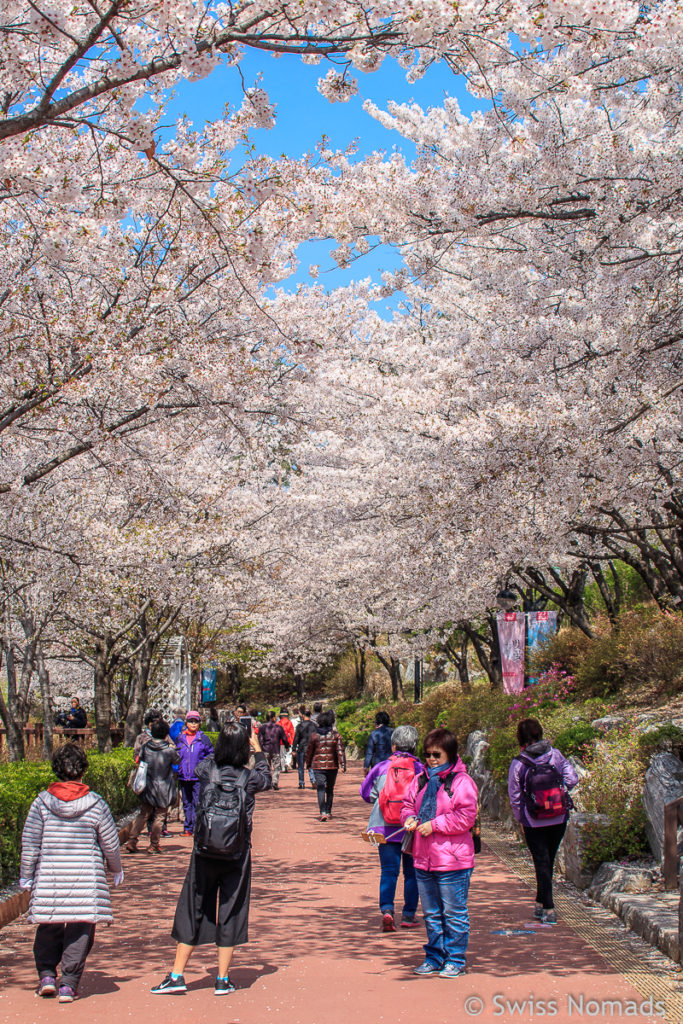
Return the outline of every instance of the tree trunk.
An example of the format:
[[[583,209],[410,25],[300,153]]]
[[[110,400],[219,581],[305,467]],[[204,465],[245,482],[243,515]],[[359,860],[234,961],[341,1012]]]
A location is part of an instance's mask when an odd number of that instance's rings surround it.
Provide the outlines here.
[[[405,696],[401,674],[400,662],[396,659],[392,657],[391,660],[390,675],[392,686],[392,700],[397,701],[400,699],[404,699]]]
[[[132,672],[132,682],[131,697],[124,724],[124,746],[129,747],[133,746],[136,738],[142,730],[144,712],[148,702],[149,688],[149,678],[151,669],[154,644],[152,639],[149,635],[135,657]]]
[[[43,716],[43,748],[42,755],[44,760],[51,760],[54,751],[53,737],[54,712],[51,689],[51,681],[41,646],[37,652],[37,662],[41,693]]]
[[[486,632],[483,636],[479,628],[468,622],[460,622],[460,627],[472,643],[479,661],[488,678],[492,690],[502,690],[503,686],[502,665],[497,630],[496,615],[490,612],[486,616]]]
[[[240,698],[241,683],[240,676],[240,667],[238,663],[228,663],[226,666],[226,675],[229,682],[229,687],[230,699],[232,703],[237,703]]]
[[[356,690],[359,697],[364,693],[366,684],[366,653],[364,648],[360,648],[354,647],[354,662],[355,670]]]
[[[305,675],[298,673],[293,673],[295,684],[296,686],[297,698],[299,702],[303,702],[305,694]]]
[[[94,651],[94,693],[95,727],[99,753],[109,752],[112,748],[111,737],[111,708],[112,686],[112,673],[116,663],[116,658],[112,662],[109,657],[110,647],[109,637],[105,637],[104,641],[96,640]]]
[[[28,710],[27,703],[21,699],[21,694],[18,690],[14,647],[11,640],[6,640],[1,643],[5,657],[6,671],[8,683],[8,695],[6,704],[0,689],[0,712],[5,727],[8,753],[8,759],[13,762],[22,760],[25,756],[25,743],[23,730],[28,718]]]

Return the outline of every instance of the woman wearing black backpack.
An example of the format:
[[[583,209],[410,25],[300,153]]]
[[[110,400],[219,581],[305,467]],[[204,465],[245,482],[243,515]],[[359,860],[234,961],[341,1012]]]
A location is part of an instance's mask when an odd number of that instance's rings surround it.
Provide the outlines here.
[[[526,842],[534,863],[537,887],[534,917],[542,922],[552,924],[557,922],[553,899],[552,881],[555,858],[565,832],[572,804],[568,791],[578,783],[578,775],[566,758],[543,737],[542,726],[536,718],[520,720],[517,727],[517,737],[521,750],[511,763],[508,778],[508,791],[513,817],[522,824]]]
[[[235,991],[228,975],[235,946],[247,943],[251,876],[251,831],[256,792],[270,788],[271,773],[256,734],[250,735],[236,722],[225,724],[219,735],[214,754],[198,764],[196,773],[201,782],[194,849],[176,911],[172,933],[178,944],[173,968],[162,982],[150,990],[155,994],[174,994],[187,992],[183,971],[196,945],[215,943],[218,951],[218,973],[214,989],[216,996]],[[213,821],[203,828],[204,805],[213,807]],[[215,844],[221,828],[226,838],[226,849],[222,851]],[[246,768],[250,751],[254,752],[254,769]],[[221,807],[228,808],[220,821]]]

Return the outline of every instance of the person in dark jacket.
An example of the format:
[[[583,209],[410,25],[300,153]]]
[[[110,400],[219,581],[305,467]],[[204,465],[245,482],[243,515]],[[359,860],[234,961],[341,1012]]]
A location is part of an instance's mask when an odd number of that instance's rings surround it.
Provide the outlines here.
[[[334,728],[335,715],[331,710],[319,714],[317,731],[311,737],[306,753],[306,767],[314,770],[320,815],[320,821],[326,821],[331,817],[334,789],[339,769],[346,773],[346,762],[344,745],[340,735]]]
[[[250,756],[250,750],[254,752],[254,768],[248,772],[245,786],[249,839],[244,853],[235,860],[204,857],[194,849],[176,911],[172,934],[177,943],[174,966],[163,981],[151,990],[154,994],[172,994],[186,991],[183,972],[196,945],[216,942],[218,956],[218,973],[214,989],[216,996],[235,991],[229,973],[235,946],[247,943],[251,874],[251,832],[256,792],[268,789],[271,781],[270,771],[257,737],[249,734],[238,723],[227,723],[222,729],[216,744],[215,755],[201,762],[197,768],[197,776],[202,786],[209,784],[215,766],[219,769],[222,783],[226,784],[240,777]]]
[[[508,776],[508,791],[513,816],[523,827],[525,839],[534,863],[537,887],[534,917],[544,923],[553,924],[557,921],[553,898],[552,880],[555,858],[567,827],[570,808],[551,818],[538,819],[531,816],[524,802],[524,787],[528,758],[540,765],[552,765],[562,779],[567,792],[577,784],[578,776],[574,768],[560,752],[544,739],[541,723],[535,718],[520,720],[517,726],[517,737],[522,754],[512,760]]]
[[[195,709],[187,712],[184,728],[179,735],[176,744],[180,757],[178,774],[183,802],[184,818],[184,835],[193,835],[196,809],[199,795],[199,781],[194,772],[201,761],[213,754],[213,747],[210,740],[200,729],[200,715]]]
[[[280,749],[283,745],[286,749],[290,749],[290,743],[282,726],[276,720],[275,712],[269,712],[265,723],[259,729],[259,742],[268,762],[272,775],[272,789],[278,790],[281,765]]]
[[[152,817],[150,832],[150,852],[161,853],[160,838],[164,829],[165,820],[168,809],[175,800],[177,785],[174,767],[180,763],[180,756],[175,746],[168,738],[169,725],[164,719],[155,719],[150,726],[151,738],[141,748],[140,756],[147,764],[147,785],[141,796],[140,811],[130,827],[126,848],[129,853],[136,853],[138,838],[151,814]]]
[[[299,789],[305,789],[305,757],[309,742],[313,735],[317,730],[316,724],[311,721],[311,713],[309,709],[302,709],[302,719],[296,727],[293,741],[292,750],[298,770],[299,784]]]
[[[366,748],[364,762],[365,775],[367,775],[371,768],[390,757],[392,752],[391,736],[392,732],[389,715],[384,711],[379,711],[375,717],[376,728],[371,733]]]
[[[85,710],[80,705],[79,697],[73,697],[71,700],[71,707],[66,714],[64,724],[66,729],[71,731],[65,731],[65,736],[73,739],[78,738],[75,731],[87,728],[87,715]]]

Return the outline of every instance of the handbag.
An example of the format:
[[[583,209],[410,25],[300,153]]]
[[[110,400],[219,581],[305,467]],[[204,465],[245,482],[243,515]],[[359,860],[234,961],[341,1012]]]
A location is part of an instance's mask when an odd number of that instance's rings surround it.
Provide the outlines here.
[[[133,792],[137,795],[141,795],[146,788],[147,780],[147,773],[148,767],[147,762],[141,759],[137,767],[132,786]]]
[[[413,842],[414,838],[414,832],[406,831],[404,835],[403,839],[401,843],[401,852],[407,854],[412,855]]]

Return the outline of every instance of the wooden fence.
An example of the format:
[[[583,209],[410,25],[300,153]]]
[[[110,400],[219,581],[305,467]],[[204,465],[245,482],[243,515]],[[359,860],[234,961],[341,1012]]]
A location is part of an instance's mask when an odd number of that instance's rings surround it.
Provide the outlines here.
[[[61,727],[54,727],[53,735],[56,742],[67,739],[82,743],[87,748],[91,748],[96,745],[96,733],[94,728],[88,727],[81,729],[73,729]],[[23,727],[25,749],[27,754],[37,749],[42,751],[44,730],[42,722]],[[110,731],[112,746],[118,746],[123,742],[124,730],[119,727],[113,727]],[[0,728],[0,757],[6,750],[6,732],[5,728]]]

